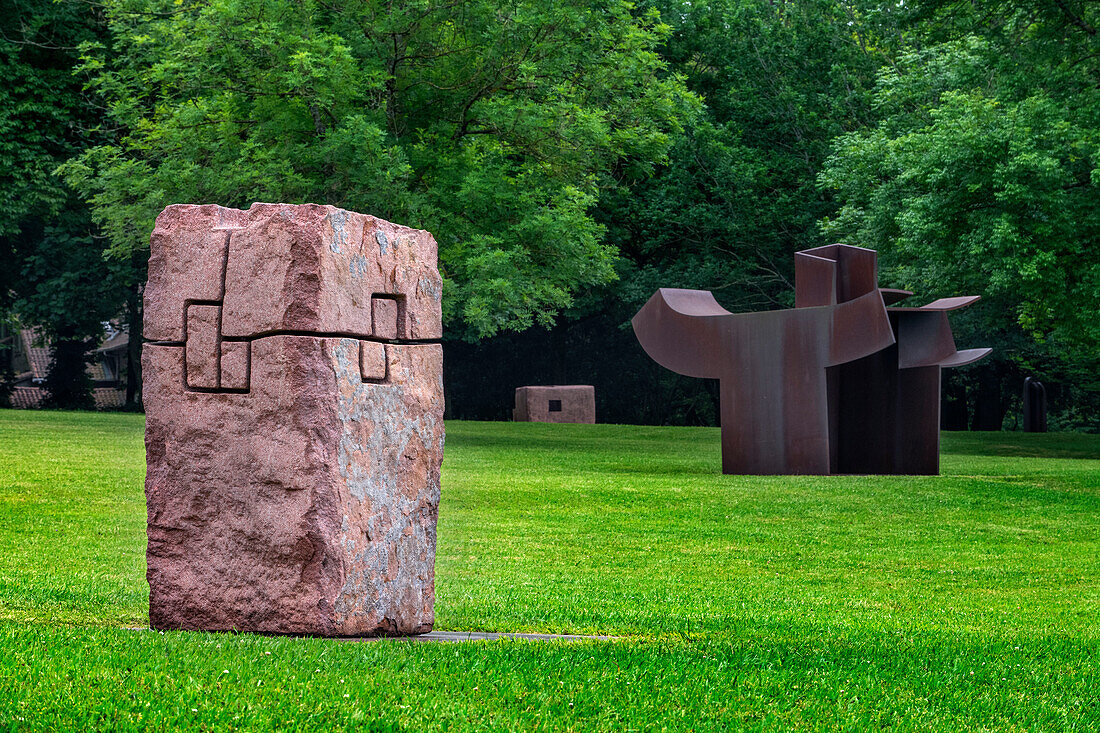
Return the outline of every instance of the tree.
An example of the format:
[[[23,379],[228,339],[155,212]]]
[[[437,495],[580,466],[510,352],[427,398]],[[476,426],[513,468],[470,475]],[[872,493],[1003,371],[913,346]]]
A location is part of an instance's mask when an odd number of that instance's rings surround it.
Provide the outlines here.
[[[57,167],[95,142],[95,115],[72,72],[78,58],[77,45],[101,36],[104,22],[83,2],[40,0],[6,2],[0,17],[0,74],[6,82],[0,87],[0,214],[0,314],[17,314],[23,323],[38,326],[54,346],[55,358],[46,383],[50,404],[62,407],[91,407],[90,382],[85,372],[87,354],[102,332],[101,322],[117,315],[123,299],[118,263],[105,263],[95,239],[96,232],[85,206],[55,173]]]
[[[776,3],[763,0],[654,0],[643,7],[659,10],[672,31],[660,49],[669,69],[705,102],[686,122],[684,134],[675,139],[667,161],[654,176],[602,191],[597,219],[607,228],[607,240],[621,255],[615,266],[620,278],[579,298],[552,330],[499,337],[477,348],[492,357],[463,365],[475,355],[452,347],[447,376],[453,415],[497,418],[512,386],[542,381],[595,383],[602,421],[715,424],[718,385],[673,374],[653,362],[639,347],[628,322],[658,286],[710,289],[731,310],[768,309],[791,304],[794,251],[824,243],[817,219],[836,210],[830,196],[817,189],[816,178],[833,137],[871,121],[870,96],[875,70],[886,59],[846,3],[833,0]]]
[[[104,101],[117,138],[66,167],[70,179],[86,194],[117,255],[128,256],[145,248],[154,217],[169,202],[210,202],[243,207],[256,200],[330,203],[433,231],[439,243],[447,323],[475,337],[549,321],[580,289],[613,278],[613,256],[590,212],[601,190],[644,175],[664,158],[690,96],[676,78],[665,75],[655,47],[668,31],[653,12],[635,16],[624,1],[544,3],[483,0],[468,2],[350,0],[340,3],[282,0],[107,0],[112,41],[86,47],[85,70]]]
[[[631,262],[629,276],[639,280],[632,298],[636,307],[660,284],[715,289],[731,308],[744,310],[788,304],[795,251],[823,243],[816,221],[833,210],[831,200],[817,188],[816,178],[834,136],[861,126],[869,117],[869,87],[880,58],[849,20],[853,17],[847,4],[833,0],[781,3],[764,0],[706,0],[689,4],[661,1],[654,3],[674,29],[662,51],[670,65],[707,104],[674,145],[670,162],[659,175],[623,196],[613,189],[605,195],[604,204],[611,238]]]
[[[999,339],[996,360],[986,367],[994,381],[1009,384],[1022,380],[1022,370],[1041,369],[1095,390],[1100,302],[1100,209],[1096,205],[1100,191],[1100,45],[1095,32],[1097,3],[1014,4],[986,1],[969,3],[942,2],[924,5],[916,17],[924,32],[912,38],[914,45],[881,71],[874,98],[879,120],[873,127],[840,136],[819,180],[843,204],[836,215],[823,221],[827,235],[879,250],[892,282],[933,296],[966,292],[984,296],[975,329]],[[1012,399],[998,387],[1000,410],[981,426],[996,429]]]
[[[963,42],[942,45],[901,58],[903,72],[885,71],[877,94],[882,108],[891,110],[876,128],[841,137],[821,180],[845,202],[838,215],[825,222],[825,231],[890,253],[898,277],[936,294],[952,288],[977,292],[1007,307],[1025,331],[1084,345],[1100,344],[1100,327],[1093,315],[1100,307],[1100,255],[1092,245],[1100,232],[1100,211],[1095,204],[1100,176],[1095,113],[1071,108],[1041,88],[1022,98],[1000,96],[999,90],[966,85],[960,77],[982,78],[993,52],[985,42],[972,37]]]

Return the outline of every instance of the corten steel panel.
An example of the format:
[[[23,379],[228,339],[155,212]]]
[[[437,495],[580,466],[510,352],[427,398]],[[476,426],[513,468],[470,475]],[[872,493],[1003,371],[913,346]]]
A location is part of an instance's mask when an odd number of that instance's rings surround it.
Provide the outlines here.
[[[836,261],[799,251],[795,256],[795,304],[796,308],[819,306],[835,305],[837,301],[836,288]]]
[[[882,297],[873,291],[841,305],[733,315],[720,307],[709,292],[660,289],[633,319],[634,330],[648,354],[665,367],[686,375],[719,379],[723,433],[723,471],[732,474],[829,473],[829,419],[825,368],[834,364],[872,353],[894,343]]]
[[[897,390],[897,346],[895,345],[860,359],[834,367],[830,371],[837,381],[836,406],[839,418],[831,438],[836,448],[836,460],[830,470],[834,473],[891,473],[893,463],[891,456],[896,437],[893,432],[897,422],[897,401],[891,397]]]
[[[940,365],[903,369],[898,368],[899,344],[866,357],[837,366],[834,370],[840,385],[836,396],[840,417],[834,437],[837,458],[832,471],[843,474],[938,474]]]
[[[911,295],[908,291],[877,288],[876,252],[846,245],[830,245],[796,253],[796,309],[746,314],[730,314],[706,291],[659,289],[631,321],[642,347],[660,365],[687,376],[720,379],[723,459],[724,473],[777,474],[848,472],[857,473],[938,473],[939,368],[960,365],[983,357],[989,350],[956,351],[945,312],[976,300],[968,297],[943,299],[923,308],[885,308]]]
[[[891,315],[898,335],[899,350],[898,357],[899,368],[912,368],[939,364],[957,352],[946,313],[941,311],[931,311],[892,309]]]
[[[521,422],[579,423],[595,424],[595,408],[594,387],[590,385],[547,385],[545,386],[525,386],[516,388],[513,415],[514,421]]]
[[[920,307],[916,310],[931,311],[947,311],[956,310],[974,303],[980,300],[980,296],[960,296],[940,299]]]
[[[890,306],[895,303],[904,300],[913,295],[912,291],[890,288],[879,288],[879,291],[882,295],[887,306]]]
[[[887,473],[910,475],[939,475],[939,462],[941,367],[936,365],[899,370],[897,397],[898,402],[897,441],[894,448],[895,462],[893,470]]]
[[[973,363],[983,358],[991,353],[993,349],[988,348],[978,348],[959,351],[941,362],[940,366],[944,368],[962,366]]]

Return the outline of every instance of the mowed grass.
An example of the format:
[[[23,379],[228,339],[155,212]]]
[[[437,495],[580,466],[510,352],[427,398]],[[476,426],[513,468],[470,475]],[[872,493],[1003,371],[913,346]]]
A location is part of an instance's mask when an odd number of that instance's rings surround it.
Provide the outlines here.
[[[422,731],[427,730],[1100,730],[1100,435],[945,434],[942,477],[725,477],[718,474],[719,443],[716,429],[449,422],[437,560],[437,629],[608,634],[619,640],[570,644],[509,641],[444,645],[391,640],[371,642],[129,630],[146,625],[142,416],[0,411],[0,726],[16,730],[194,729]]]

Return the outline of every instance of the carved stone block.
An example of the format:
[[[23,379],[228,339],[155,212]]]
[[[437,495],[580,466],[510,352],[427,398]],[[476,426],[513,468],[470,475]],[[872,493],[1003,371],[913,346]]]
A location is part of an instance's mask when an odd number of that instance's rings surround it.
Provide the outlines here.
[[[441,345],[440,280],[432,235],[329,206],[255,204],[247,212],[212,206],[170,206],[159,216],[153,236],[145,307],[147,343],[143,352],[146,429],[150,623],[155,628],[227,630],[336,636],[425,633],[434,619],[434,554],[444,436]],[[392,304],[392,327],[375,332],[378,301]]]
[[[555,385],[551,386],[524,386],[516,389],[513,419],[519,421],[561,423],[595,423],[595,406],[594,387],[590,385]]]

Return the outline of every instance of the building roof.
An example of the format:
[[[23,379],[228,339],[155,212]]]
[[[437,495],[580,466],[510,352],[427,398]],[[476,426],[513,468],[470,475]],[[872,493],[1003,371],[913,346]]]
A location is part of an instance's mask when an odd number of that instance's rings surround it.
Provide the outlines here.
[[[93,388],[93,395],[96,409],[100,410],[109,409],[115,409],[124,407],[126,403],[126,393],[125,389],[108,388]]]
[[[97,353],[102,353],[125,350],[128,346],[129,340],[129,334],[125,331],[115,331],[96,349]]]
[[[15,382],[39,383],[45,380],[49,372],[53,358],[53,350],[45,340],[40,329],[36,328],[20,329],[18,336],[30,367],[30,371],[15,375]],[[107,338],[95,351],[96,354],[116,354],[125,352],[128,346],[129,338],[125,331],[110,329]],[[87,367],[87,371],[92,380],[98,382],[106,382],[117,381],[117,375],[113,377],[107,374],[103,364],[99,361],[92,361]]]
[[[20,335],[27,358],[31,368],[31,375],[33,380],[44,380],[48,374],[52,359],[52,350],[46,345],[38,328],[21,330]]]
[[[21,409],[30,409],[39,407],[45,396],[45,391],[37,387],[31,387],[17,386],[13,390],[10,396],[10,404],[12,408]]]
[[[45,390],[36,386],[18,386],[13,389],[10,399],[11,408],[22,409],[34,409],[41,406],[47,394]],[[125,406],[126,393],[125,389],[104,387],[100,387],[91,390],[96,410],[117,409]]]

